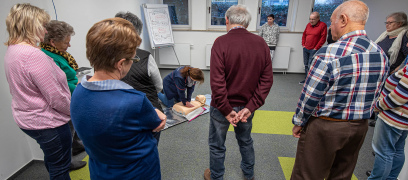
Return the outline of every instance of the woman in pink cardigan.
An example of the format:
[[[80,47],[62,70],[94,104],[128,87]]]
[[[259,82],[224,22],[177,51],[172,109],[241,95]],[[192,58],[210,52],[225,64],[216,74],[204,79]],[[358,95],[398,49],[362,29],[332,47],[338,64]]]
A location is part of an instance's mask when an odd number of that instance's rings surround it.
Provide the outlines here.
[[[8,46],[4,61],[6,76],[12,98],[12,109],[13,117],[19,128],[25,133],[37,141],[44,153],[44,163],[49,173],[51,180],[56,179],[70,179],[69,172],[71,157],[71,136],[69,127],[67,123],[70,119],[70,93],[64,72],[57,66],[53,60],[40,50],[37,44],[42,41],[47,32],[44,26],[50,21],[50,17],[44,10],[29,4],[16,4],[11,9],[9,14],[6,19],[6,24],[9,35],[9,39],[5,44]]]

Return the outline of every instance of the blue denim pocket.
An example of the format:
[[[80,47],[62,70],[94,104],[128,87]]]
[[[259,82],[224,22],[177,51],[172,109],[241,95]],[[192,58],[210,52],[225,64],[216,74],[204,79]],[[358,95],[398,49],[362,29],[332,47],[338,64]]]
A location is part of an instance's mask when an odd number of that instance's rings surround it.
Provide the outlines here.
[[[229,123],[227,119],[225,117],[218,109],[211,106],[210,109],[210,114],[211,118],[212,118],[217,121],[221,123]]]

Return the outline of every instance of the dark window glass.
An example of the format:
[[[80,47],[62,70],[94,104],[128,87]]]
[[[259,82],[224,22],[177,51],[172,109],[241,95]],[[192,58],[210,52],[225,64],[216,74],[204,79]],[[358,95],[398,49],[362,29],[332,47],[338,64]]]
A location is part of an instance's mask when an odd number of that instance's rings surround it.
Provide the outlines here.
[[[189,25],[189,16],[188,18],[189,13],[188,4],[188,0],[163,0],[163,4],[167,4],[168,5],[169,13],[172,25]]]
[[[332,14],[332,12],[344,1],[342,0],[315,0],[313,11],[319,12],[321,21],[326,23],[328,27],[331,25],[330,18]]]
[[[285,26],[287,25],[287,21],[289,5],[289,0],[262,0],[261,13],[260,23],[259,25],[261,26],[267,22],[267,16],[270,14],[274,14],[275,18],[274,22],[278,24],[280,26]]]
[[[211,3],[211,25],[226,25],[225,18],[225,14],[228,9],[229,8],[233,5],[237,5],[238,4],[238,0],[212,0]]]

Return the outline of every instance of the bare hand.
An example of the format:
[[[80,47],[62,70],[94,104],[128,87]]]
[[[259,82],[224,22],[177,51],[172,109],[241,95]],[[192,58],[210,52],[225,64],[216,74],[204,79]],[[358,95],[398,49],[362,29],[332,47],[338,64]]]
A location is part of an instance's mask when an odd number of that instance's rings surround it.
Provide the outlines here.
[[[189,108],[194,107],[194,105],[193,105],[189,102],[187,101],[185,106]]]
[[[159,126],[154,129],[153,132],[159,132],[164,129],[166,122],[167,118],[166,115],[159,110],[157,109],[155,109],[158,116],[162,122],[161,122]]]
[[[247,121],[247,119],[250,115],[251,116],[252,113],[248,110],[250,109],[245,108],[243,109],[238,112],[238,120],[244,123],[248,122]]]
[[[295,125],[292,130],[293,134],[294,137],[299,138],[300,138],[302,127],[301,126],[297,126]]]
[[[237,125],[236,125],[239,121],[238,119],[237,121],[237,116],[238,114],[233,110],[226,116],[225,117],[230,123],[232,125],[235,127],[237,127]]]

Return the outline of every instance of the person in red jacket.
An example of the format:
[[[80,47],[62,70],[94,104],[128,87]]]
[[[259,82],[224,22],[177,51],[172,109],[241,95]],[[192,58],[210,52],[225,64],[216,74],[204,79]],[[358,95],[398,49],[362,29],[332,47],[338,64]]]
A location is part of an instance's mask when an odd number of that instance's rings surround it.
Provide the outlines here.
[[[306,27],[303,33],[302,40],[303,53],[304,61],[303,61],[305,68],[305,78],[306,78],[309,70],[309,66],[312,62],[312,58],[317,51],[318,50],[322,47],[326,40],[327,34],[327,26],[324,22],[320,21],[320,16],[318,12],[312,12],[309,18],[309,22]],[[300,82],[298,83],[303,85],[305,81],[304,80]]]

